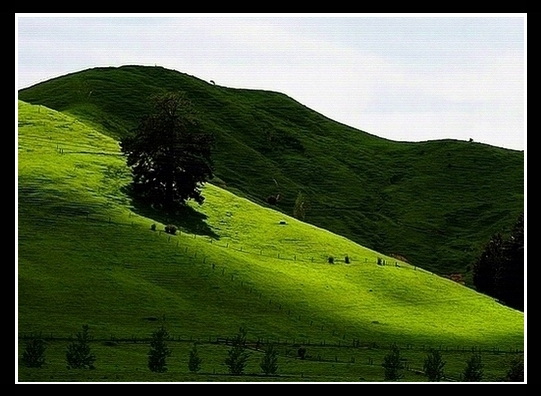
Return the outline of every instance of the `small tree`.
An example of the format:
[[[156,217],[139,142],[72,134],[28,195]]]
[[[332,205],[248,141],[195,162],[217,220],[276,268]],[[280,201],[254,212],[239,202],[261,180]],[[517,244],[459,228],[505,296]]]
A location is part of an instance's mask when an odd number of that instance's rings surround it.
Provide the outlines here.
[[[41,368],[45,362],[45,356],[46,345],[44,340],[40,338],[33,338],[25,341],[25,349],[22,356],[22,362],[26,367],[35,368]]]
[[[400,350],[394,342],[391,346],[391,350],[389,354],[384,357],[384,361],[382,365],[385,369],[385,374],[384,381],[397,381],[403,377],[402,372],[401,374],[402,365],[401,361]]]
[[[189,358],[188,365],[190,372],[194,372],[194,373],[198,372],[201,368],[201,363],[202,361],[198,354],[196,343],[194,343],[193,347],[189,354]]]
[[[305,219],[306,211],[306,200],[303,194],[299,191],[294,205],[293,214],[294,217],[300,220],[304,220]]]
[[[512,382],[524,382],[524,362],[522,356],[516,356],[511,359],[509,364],[509,368],[506,374],[505,381]]]
[[[261,360],[260,366],[263,372],[267,375],[271,375],[275,374],[278,368],[277,357],[278,352],[275,348],[273,344],[269,344],[265,349],[265,353]]]
[[[483,376],[483,369],[484,365],[482,363],[481,354],[473,354],[468,361],[463,373],[463,382],[478,382],[482,380]]]
[[[96,357],[91,353],[89,344],[92,338],[89,334],[89,326],[85,324],[82,327],[82,332],[78,332],[76,335],[76,339],[69,344],[66,353],[67,368],[83,368],[94,369],[94,364]]]
[[[166,358],[171,356],[171,351],[168,347],[167,342],[170,337],[168,332],[162,323],[162,326],[152,334],[152,338],[150,344],[150,349],[148,353],[148,366],[151,371],[156,372],[167,372],[167,365]]]
[[[235,375],[242,375],[243,373],[249,357],[249,354],[246,350],[245,344],[247,331],[242,327],[240,327],[239,332],[232,341],[233,347],[228,351],[228,355],[224,362],[228,366],[230,374]]]
[[[424,370],[428,380],[434,382],[438,382],[444,379],[444,367],[446,363],[442,358],[441,354],[438,350],[432,349],[428,352],[424,364]]]

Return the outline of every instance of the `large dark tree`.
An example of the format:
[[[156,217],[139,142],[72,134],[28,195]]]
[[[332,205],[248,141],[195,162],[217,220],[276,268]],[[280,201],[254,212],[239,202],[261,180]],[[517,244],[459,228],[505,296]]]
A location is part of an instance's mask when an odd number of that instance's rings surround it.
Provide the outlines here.
[[[132,168],[133,178],[133,191],[137,197],[145,200],[152,204],[160,205],[167,209],[171,209],[178,205],[184,205],[190,198],[202,205],[204,199],[201,193],[201,186],[213,176],[211,157],[211,148],[214,141],[212,135],[201,132],[196,121],[191,103],[180,93],[169,93],[153,97],[153,112],[141,118],[140,122],[137,128],[121,140],[120,144],[123,152],[127,158],[127,165]]]
[[[475,263],[473,269],[473,282],[479,292],[495,297],[496,293],[496,280],[499,275],[498,273],[502,264],[503,244],[503,239],[500,233],[496,233],[491,238],[489,242],[485,245],[484,250],[481,255]]]
[[[521,213],[514,227],[510,236],[505,240],[500,233],[495,233],[485,247],[481,255],[473,265],[473,281],[475,286],[478,291],[496,298],[503,303],[513,308],[524,311],[524,219]]]
[[[496,279],[496,287],[498,291],[497,297],[507,305],[516,309],[524,311],[524,222],[523,215],[521,215],[515,225],[509,238],[504,242],[503,251],[502,265],[499,272],[499,276]]]

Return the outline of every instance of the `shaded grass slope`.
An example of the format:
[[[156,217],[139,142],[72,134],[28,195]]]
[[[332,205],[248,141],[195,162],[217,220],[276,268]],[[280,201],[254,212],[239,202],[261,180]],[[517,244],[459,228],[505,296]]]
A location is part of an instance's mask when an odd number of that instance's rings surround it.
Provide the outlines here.
[[[332,231],[378,251],[403,257],[411,263],[441,274],[466,273],[492,234],[509,230],[524,209],[524,153],[477,143],[449,140],[410,143],[390,141],[333,121],[280,93],[229,88],[211,84],[186,74],[160,67],[125,66],[117,68],[95,68],[59,77],[20,91],[19,98],[29,103],[40,104],[72,115],[117,139],[135,126],[140,116],[149,110],[149,96],[166,91],[183,91],[193,103],[204,130],[215,134],[217,142],[213,155],[216,171],[216,184],[262,205],[266,205],[266,197],[280,193],[281,199],[276,209],[291,215],[298,192],[302,191],[309,204],[305,221]]]

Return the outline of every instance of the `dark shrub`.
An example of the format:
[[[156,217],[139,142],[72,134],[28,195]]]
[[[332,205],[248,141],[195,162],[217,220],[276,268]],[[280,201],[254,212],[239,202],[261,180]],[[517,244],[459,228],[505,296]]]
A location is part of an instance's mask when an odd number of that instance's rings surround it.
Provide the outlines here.
[[[148,353],[148,365],[149,369],[153,372],[158,372],[162,373],[167,371],[167,365],[166,358],[172,355],[172,353],[167,344],[170,339],[170,335],[163,325],[159,329],[152,333],[152,339],[150,343],[150,349]]]
[[[274,345],[270,344],[265,349],[265,353],[260,362],[260,367],[266,375],[275,375],[278,368],[277,358],[278,352],[275,348]]]
[[[72,368],[77,369],[81,368],[94,369],[94,363],[96,359],[95,355],[91,353],[90,346],[90,341],[92,337],[89,334],[89,325],[82,325],[82,332],[76,333],[76,340],[73,340],[68,346],[66,353],[67,368]]]
[[[22,359],[23,364],[27,367],[38,368],[42,367],[45,362],[45,358],[44,356],[46,348],[46,345],[43,339],[36,338],[25,341],[26,346],[23,354]]]
[[[176,235],[177,229],[178,228],[174,225],[170,224],[166,226],[165,227],[165,232],[174,235]]]
[[[201,358],[199,357],[197,347],[195,342],[193,346],[193,347],[189,354],[189,360],[188,365],[190,372],[196,373],[197,372],[201,369]]]
[[[329,264],[333,264],[334,262],[334,257],[330,256],[329,255],[328,260]]]

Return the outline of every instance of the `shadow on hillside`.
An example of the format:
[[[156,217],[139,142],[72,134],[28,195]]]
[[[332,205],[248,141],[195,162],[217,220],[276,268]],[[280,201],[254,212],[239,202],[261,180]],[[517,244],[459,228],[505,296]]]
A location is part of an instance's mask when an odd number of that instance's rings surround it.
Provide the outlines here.
[[[189,206],[179,206],[172,211],[154,207],[148,203],[140,200],[135,197],[128,190],[127,192],[131,198],[131,202],[134,212],[142,216],[146,217],[164,225],[173,224],[181,231],[193,234],[208,236],[218,241],[219,237],[206,222],[207,216],[204,214]]]

